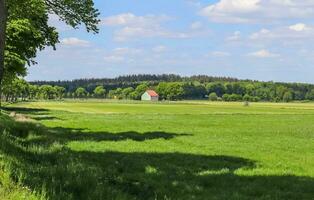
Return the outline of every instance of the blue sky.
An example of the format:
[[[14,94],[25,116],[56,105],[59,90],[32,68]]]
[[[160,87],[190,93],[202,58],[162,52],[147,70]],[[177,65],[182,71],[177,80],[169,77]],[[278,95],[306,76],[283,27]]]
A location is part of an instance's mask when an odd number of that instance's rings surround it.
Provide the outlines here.
[[[90,78],[113,77],[129,74],[156,74],[171,73],[183,75],[190,75],[203,74],[215,76],[229,76],[239,78],[248,79],[314,83],[314,0],[166,0],[151,1],[145,0],[95,0],[96,6],[101,12],[100,34],[95,34],[86,33],[84,29],[74,30],[60,22],[56,16],[51,16],[50,23],[58,28],[61,42],[55,51],[49,48],[39,53],[37,58],[38,64],[29,68],[29,74],[26,80],[69,80],[79,78]]]

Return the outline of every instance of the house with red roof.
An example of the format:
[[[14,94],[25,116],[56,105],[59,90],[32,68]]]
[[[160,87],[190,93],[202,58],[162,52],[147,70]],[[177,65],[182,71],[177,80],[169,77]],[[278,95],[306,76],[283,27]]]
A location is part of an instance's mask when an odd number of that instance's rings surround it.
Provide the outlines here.
[[[144,101],[158,101],[159,99],[159,95],[153,90],[148,90],[141,96],[141,100]]]

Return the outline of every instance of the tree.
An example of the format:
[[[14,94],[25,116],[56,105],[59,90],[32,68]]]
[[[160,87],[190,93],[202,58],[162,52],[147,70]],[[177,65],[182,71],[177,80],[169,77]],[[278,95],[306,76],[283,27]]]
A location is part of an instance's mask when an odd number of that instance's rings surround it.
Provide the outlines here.
[[[50,85],[42,85],[41,87],[40,85],[39,92],[40,93],[39,96],[40,98],[48,100],[46,99],[54,99],[55,97],[56,91],[54,87]]]
[[[238,94],[234,94],[230,95],[229,99],[230,97],[230,101],[240,101],[244,98],[240,95]]]
[[[225,101],[230,101],[230,95],[229,94],[225,94],[222,96],[222,100]]]
[[[182,83],[176,82],[172,82],[174,83],[168,83],[166,91],[168,101],[169,100],[181,100],[183,97],[185,93]]]
[[[245,86],[246,94],[247,94],[251,96],[255,95],[254,94],[254,90],[256,89],[254,85],[252,84],[248,84]]]
[[[85,98],[87,95],[88,94],[86,90],[85,89],[85,88],[80,87],[78,88],[77,88],[75,92],[75,96],[78,98]]]
[[[58,86],[54,86],[54,89],[56,93],[56,98],[61,99],[64,97],[65,92],[65,88],[63,87]]]
[[[212,92],[216,93],[217,96],[222,97],[222,96],[225,92],[226,90],[225,86],[221,83],[220,82],[216,83],[218,82],[212,82],[214,83],[210,83],[206,85],[206,90],[207,88],[208,93],[214,93]]]
[[[38,50],[42,50],[47,46],[52,46],[55,50],[55,44],[59,42],[57,33],[54,27],[49,26],[48,22],[49,14],[55,14],[59,16],[62,21],[75,28],[79,27],[83,23],[89,33],[91,31],[97,34],[98,30],[97,25],[99,21],[97,18],[99,14],[98,10],[94,8],[93,0],[9,0],[0,0],[0,87],[2,83],[4,75],[8,76],[11,74],[26,75],[26,65],[36,64],[35,63],[34,59]]]
[[[99,98],[104,98],[105,96],[106,91],[103,86],[98,86],[94,89],[93,94],[94,92],[94,97]]]
[[[248,94],[246,94],[243,96],[243,100],[248,102],[253,101],[253,97]]]
[[[132,99],[130,95],[133,91],[134,93],[134,88],[130,87],[126,88],[122,90],[122,95],[124,99]]]
[[[122,88],[118,88],[115,90],[110,90],[109,93],[109,98],[114,99],[123,99],[123,97],[122,93],[123,89]]]
[[[288,91],[284,93],[283,97],[283,101],[285,102],[289,102],[293,100],[293,96],[291,92],[289,91]]]
[[[307,93],[306,94],[306,99],[309,100],[314,100],[314,89],[313,89]]]
[[[162,101],[163,100],[167,98],[167,93],[166,95],[167,89],[167,87],[168,83],[166,82],[160,82],[157,87],[156,90],[159,95],[159,97]]]
[[[138,100],[142,97],[141,96],[149,87],[147,83],[143,83],[139,85],[138,85],[135,90],[135,91],[131,93],[132,99],[137,100]]]
[[[209,94],[209,100],[212,101],[217,101],[218,99],[218,97],[216,93],[214,92],[213,92]]]

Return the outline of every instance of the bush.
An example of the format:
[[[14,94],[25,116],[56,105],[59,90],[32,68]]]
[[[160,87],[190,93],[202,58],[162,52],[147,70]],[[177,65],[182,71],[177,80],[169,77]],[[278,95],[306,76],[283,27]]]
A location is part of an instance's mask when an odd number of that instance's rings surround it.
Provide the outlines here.
[[[249,101],[247,102],[253,101],[253,97],[247,94],[246,93],[243,97],[244,102],[245,101]]]
[[[252,98],[252,101],[255,102],[259,102],[260,100],[260,98],[255,96],[255,97]]]
[[[212,101],[217,101],[218,99],[218,97],[216,93],[214,92],[213,92],[209,94],[209,100]]]
[[[229,99],[230,97],[230,101],[242,101],[242,96],[237,94],[233,94],[231,95],[230,95]]]
[[[222,96],[222,100],[225,101],[230,101],[230,95],[229,94],[225,94]]]

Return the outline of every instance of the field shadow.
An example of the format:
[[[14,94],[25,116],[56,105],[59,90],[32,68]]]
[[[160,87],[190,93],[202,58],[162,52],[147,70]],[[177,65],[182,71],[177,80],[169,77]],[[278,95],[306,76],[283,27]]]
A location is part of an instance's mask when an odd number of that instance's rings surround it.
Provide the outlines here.
[[[139,142],[144,142],[142,141],[160,139],[168,140],[172,139],[176,137],[189,136],[193,136],[190,134],[180,134],[163,132],[159,131],[151,132],[147,132],[141,133],[133,131],[125,132],[114,133],[108,132],[94,132],[83,129],[77,129],[56,127],[54,128],[48,128],[50,129],[45,128],[39,132],[32,132],[32,134],[37,137],[30,138],[25,141],[28,145],[34,145],[49,146],[54,143],[65,144],[75,141],[82,141],[86,142],[90,141],[94,142],[109,141],[116,141],[131,140]],[[28,136],[24,135],[24,138]]]
[[[119,141],[129,139],[137,141],[143,141],[149,139],[171,139],[181,135],[162,132],[139,133],[135,132],[119,133],[97,133],[87,132],[83,129],[49,128],[26,122],[16,122],[13,128],[4,134],[0,134],[0,151],[4,156],[7,162],[5,164],[15,181],[19,181],[32,190],[38,193],[44,193],[48,199],[87,200],[117,199],[121,200],[180,199],[186,200],[195,199],[273,199],[282,200],[307,199],[312,200],[314,196],[314,179],[309,177],[285,176],[246,176],[238,174],[239,170],[254,170],[257,166],[255,161],[239,157],[223,155],[210,156],[180,153],[179,152],[167,153],[137,152],[108,152],[74,151],[62,144],[72,141]]]
[[[17,107],[2,107],[3,110],[9,112],[15,112],[23,114],[30,114],[32,115],[41,114],[45,112],[47,112],[50,110],[46,109],[33,108]]]
[[[243,176],[235,174],[238,169],[251,169],[255,168],[255,162],[247,159],[223,155],[211,156],[176,153],[140,153],[72,151],[66,148],[40,153],[34,153],[9,141],[4,142],[2,137],[0,150],[13,160],[10,164],[11,170],[16,173],[11,175],[34,191],[40,192],[44,191],[48,199],[56,199],[82,200],[91,199],[138,199],[142,200],[157,199],[277,199],[281,200],[294,199],[312,199],[313,194],[314,179],[306,177],[284,176]]]
[[[32,108],[16,107],[4,107],[2,108],[6,113],[10,114],[11,113],[16,113],[28,116],[32,119],[39,121],[48,120],[53,120],[60,119],[56,117],[51,115],[50,111],[47,109]]]

